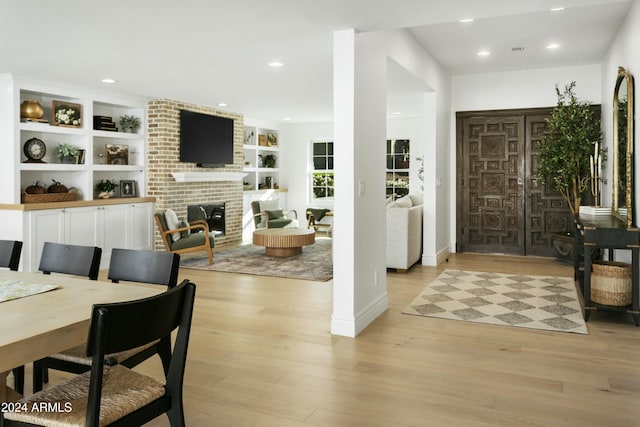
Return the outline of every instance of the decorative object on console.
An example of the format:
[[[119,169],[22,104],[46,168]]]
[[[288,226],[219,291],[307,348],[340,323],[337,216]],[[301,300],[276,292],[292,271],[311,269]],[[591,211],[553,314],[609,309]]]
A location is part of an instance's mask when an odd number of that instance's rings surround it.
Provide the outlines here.
[[[100,130],[116,132],[119,130],[116,125],[111,116],[107,116],[93,115],[93,130]]]
[[[113,180],[106,179],[108,180],[100,180],[96,185],[96,189],[99,191],[98,198],[103,199],[109,198],[113,196],[114,191],[119,185]]]
[[[128,132],[135,133],[140,125],[140,119],[132,115],[122,115],[119,120],[119,124],[121,128],[124,132]]]
[[[120,197],[126,198],[127,197],[136,197],[136,181],[132,180],[124,180],[120,181]]]
[[[68,193],[68,188],[62,184],[58,181],[52,179],[53,183],[47,188],[47,192],[50,193]]]
[[[56,149],[56,151],[60,158],[60,163],[65,164],[74,164],[78,163],[79,149],[73,145],[64,143],[59,145]]]
[[[26,163],[46,163],[42,160],[46,153],[46,145],[41,139],[37,138],[30,138],[24,143],[23,150],[24,153],[27,158]]]
[[[26,100],[21,103],[20,110],[20,114],[21,118],[34,119],[41,119],[44,114],[44,110],[38,101],[32,100]]]
[[[51,202],[74,201],[80,199],[80,194],[78,190],[74,188],[69,189],[58,181],[52,180],[53,184],[46,188],[46,184],[40,181],[35,181],[22,192],[21,197],[21,203],[46,203]]]
[[[105,143],[106,160],[106,164],[113,165],[128,165],[128,145],[106,144]]]
[[[52,120],[54,125],[66,127],[81,127],[82,123],[82,118],[81,105],[64,101],[58,101],[54,100],[52,103]]]
[[[276,156],[272,154],[270,154],[265,156],[264,155],[263,161],[264,167],[269,168],[274,168],[276,164]]]
[[[585,101],[579,101],[574,92],[575,81],[567,85],[562,93],[556,85],[557,103],[551,113],[551,118],[547,120],[549,131],[541,141],[538,148],[538,165],[535,174],[537,178],[542,179],[544,184],[550,186],[559,191],[568,204],[572,214],[578,214],[580,205],[591,181],[590,173],[590,157],[595,150],[601,158],[600,167],[605,158],[605,152],[602,148],[602,133],[599,120],[595,118],[590,104]]]

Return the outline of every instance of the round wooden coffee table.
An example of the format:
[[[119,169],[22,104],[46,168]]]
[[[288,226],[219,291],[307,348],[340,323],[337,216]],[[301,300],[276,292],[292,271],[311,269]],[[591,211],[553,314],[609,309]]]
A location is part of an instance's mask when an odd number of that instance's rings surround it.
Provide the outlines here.
[[[289,228],[265,228],[254,231],[253,236],[253,244],[266,247],[266,255],[271,256],[277,256],[282,257],[300,254],[303,246],[307,246],[315,243],[315,233],[314,229]]]

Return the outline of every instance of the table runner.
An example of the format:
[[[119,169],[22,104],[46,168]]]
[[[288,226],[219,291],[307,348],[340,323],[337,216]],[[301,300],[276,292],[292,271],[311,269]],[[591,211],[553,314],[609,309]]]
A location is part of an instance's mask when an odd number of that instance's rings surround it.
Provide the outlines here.
[[[50,291],[60,287],[60,285],[54,284],[40,284],[14,280],[5,280],[0,282],[0,302],[2,302]]]

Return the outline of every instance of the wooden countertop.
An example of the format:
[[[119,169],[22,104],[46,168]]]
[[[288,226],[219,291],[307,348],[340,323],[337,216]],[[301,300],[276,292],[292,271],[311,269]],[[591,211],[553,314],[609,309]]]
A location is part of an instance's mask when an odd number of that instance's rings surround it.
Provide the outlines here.
[[[156,201],[156,197],[136,197],[134,198],[115,198],[91,200],[71,201],[60,202],[38,203],[14,204],[0,204],[0,210],[13,210],[26,211],[51,209],[72,208],[79,207],[98,206],[124,204],[152,202]]]

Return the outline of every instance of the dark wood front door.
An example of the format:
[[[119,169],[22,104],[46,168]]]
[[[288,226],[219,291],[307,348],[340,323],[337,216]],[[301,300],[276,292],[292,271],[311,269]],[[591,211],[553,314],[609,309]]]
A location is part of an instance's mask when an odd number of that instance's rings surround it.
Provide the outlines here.
[[[562,197],[534,178],[537,144],[544,134],[549,110],[512,111],[479,113],[457,113],[457,180],[457,245],[460,252],[464,251],[521,255],[553,256],[555,252],[552,246],[551,233],[571,230],[570,213]]]

